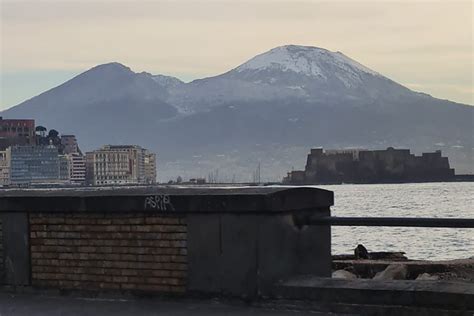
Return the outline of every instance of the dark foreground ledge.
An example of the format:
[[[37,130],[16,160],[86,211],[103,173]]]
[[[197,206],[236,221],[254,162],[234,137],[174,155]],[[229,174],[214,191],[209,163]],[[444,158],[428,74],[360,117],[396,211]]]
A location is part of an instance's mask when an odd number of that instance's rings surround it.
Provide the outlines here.
[[[27,289],[13,291],[7,288],[0,288],[0,315],[82,315],[86,314],[101,315],[242,315],[250,314],[255,315],[379,315],[472,315],[474,311],[473,299],[474,293],[468,283],[429,281],[403,281],[371,282],[371,280],[340,280],[317,278],[307,282],[282,282],[278,291],[278,298],[263,298],[251,300],[244,300],[224,298],[153,296],[140,297],[110,293],[60,293],[56,291],[38,291]]]
[[[254,298],[270,294],[276,281],[293,275],[306,274],[331,276],[330,226],[303,226],[300,218],[329,216],[333,198],[333,192],[314,188],[260,187],[230,188],[175,187],[113,188],[0,190],[1,257],[0,272],[4,284],[12,286],[29,286],[46,289],[131,292],[136,293],[165,293],[185,295],[200,293]]]
[[[318,313],[309,310],[304,312],[289,311],[282,308],[264,308],[238,300],[196,299],[159,298],[157,297],[143,298],[115,297],[97,298],[38,294],[14,294],[0,293],[0,315],[9,316],[58,316],[62,315],[75,316],[91,315],[112,316],[128,316],[132,315],[149,316],[167,316],[171,315],[194,316],[224,315],[229,316],[251,315],[256,316],[309,316],[328,315],[324,312]]]
[[[407,308],[411,315],[471,315],[474,311],[474,284],[470,282],[413,280],[383,280],[357,279],[351,280],[324,278],[313,276],[297,276],[279,283],[277,292],[280,298],[310,301],[321,304],[329,302],[337,302],[352,307],[345,312],[353,312],[358,305],[362,308],[361,314],[387,315],[386,310],[390,305],[394,311],[396,306]],[[376,311],[368,314],[368,306]],[[404,314],[399,311],[396,315]]]
[[[271,187],[174,187],[87,188],[67,189],[46,189],[0,190],[0,212],[26,211],[31,212],[39,211],[56,212],[86,212],[155,211],[167,213],[213,212],[217,213],[236,212],[256,212],[260,213],[273,212],[290,212],[320,208],[327,208],[334,203],[333,192],[316,188],[300,187],[278,187]]]

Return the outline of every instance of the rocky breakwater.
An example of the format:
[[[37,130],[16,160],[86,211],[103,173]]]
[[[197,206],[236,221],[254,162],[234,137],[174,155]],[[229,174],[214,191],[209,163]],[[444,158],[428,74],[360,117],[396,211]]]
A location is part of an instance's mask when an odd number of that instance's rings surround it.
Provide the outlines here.
[[[369,252],[363,245],[359,245],[355,248],[353,256],[349,254],[343,255],[334,255],[332,263],[333,272],[331,277],[339,279],[363,279],[386,280],[418,280],[418,281],[431,280],[464,281],[474,283],[474,258],[441,261],[419,260],[411,260],[404,255],[404,252]]]

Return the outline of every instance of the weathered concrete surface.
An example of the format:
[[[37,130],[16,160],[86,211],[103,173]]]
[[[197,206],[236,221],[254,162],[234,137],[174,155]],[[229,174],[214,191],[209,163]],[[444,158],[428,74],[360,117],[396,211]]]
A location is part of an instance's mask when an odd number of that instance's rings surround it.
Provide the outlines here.
[[[94,299],[57,296],[45,296],[30,294],[12,294],[0,293],[0,315],[5,316],[46,316],[65,315],[72,316],[95,315],[112,316],[139,315],[163,315],[178,316],[191,315],[195,316],[208,315],[227,315],[231,316],[246,315],[264,316],[269,315],[325,315],[330,314],[325,312],[306,311],[292,311],[277,305],[265,306],[249,306],[240,301],[199,300],[141,299]]]
[[[374,305],[392,305],[467,312],[474,312],[474,283],[466,282],[440,281],[425,281],[403,280],[385,281],[361,279],[349,280],[322,278],[310,276],[300,276],[281,282],[279,287],[279,298],[305,300],[309,300],[317,302],[328,302],[363,305],[367,304]]]
[[[29,241],[28,218],[27,213],[1,213],[3,237],[3,255],[5,274],[3,281],[7,284],[26,285],[30,283],[30,262]]]
[[[334,196],[332,191],[306,187],[215,187],[159,187],[110,188],[42,189],[9,189],[0,191],[0,211],[7,212],[101,212],[142,211],[182,213],[259,213],[294,212],[298,210],[304,210],[321,208],[327,209],[334,204]],[[148,198],[166,197],[166,205],[147,203]]]
[[[295,225],[292,215],[276,214],[272,216],[266,216],[246,214],[191,214],[187,216],[188,238],[188,291],[193,292],[208,293],[244,297],[250,297],[271,296],[273,285],[278,281],[294,275],[309,274],[325,277],[329,277],[331,272],[330,241],[330,227],[301,226]],[[320,211],[320,216],[326,215],[330,211]]]

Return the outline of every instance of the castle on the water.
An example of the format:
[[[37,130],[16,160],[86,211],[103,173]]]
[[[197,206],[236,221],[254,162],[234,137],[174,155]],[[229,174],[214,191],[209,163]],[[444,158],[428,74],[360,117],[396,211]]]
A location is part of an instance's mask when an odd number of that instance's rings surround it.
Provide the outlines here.
[[[328,184],[351,183],[382,183],[407,182],[448,181],[454,179],[454,169],[451,169],[447,157],[442,157],[441,151],[429,153],[423,153],[420,157],[411,154],[409,149],[395,149],[390,147],[385,150],[366,150],[356,149],[334,150],[312,149],[307,158],[306,166],[304,171],[291,171],[282,181],[288,184]]]

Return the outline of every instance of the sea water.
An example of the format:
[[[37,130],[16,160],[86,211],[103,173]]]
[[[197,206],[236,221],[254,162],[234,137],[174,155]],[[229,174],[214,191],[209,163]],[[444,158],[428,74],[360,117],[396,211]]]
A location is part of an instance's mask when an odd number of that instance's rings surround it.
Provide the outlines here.
[[[329,185],[316,187],[334,191],[335,199],[335,204],[331,209],[331,216],[392,217],[434,217],[457,218],[474,218],[474,182],[450,182],[446,183],[381,184],[365,185]],[[398,227],[353,227],[333,226],[332,231],[332,254],[346,254],[353,253],[353,249],[359,244],[363,244],[369,251],[404,251],[410,259],[440,260],[468,258],[474,256],[474,228],[420,228]]]

